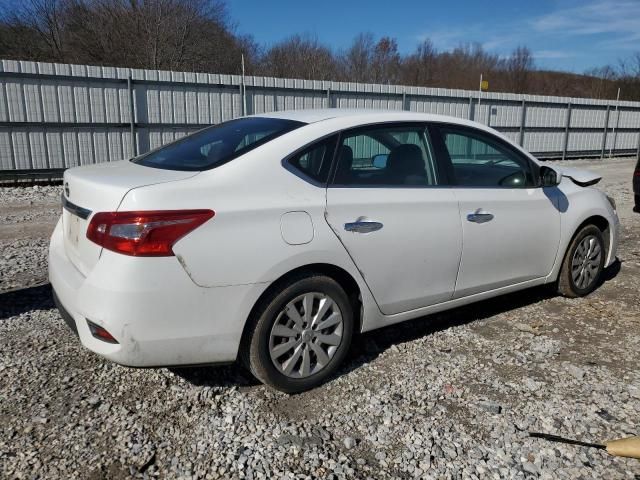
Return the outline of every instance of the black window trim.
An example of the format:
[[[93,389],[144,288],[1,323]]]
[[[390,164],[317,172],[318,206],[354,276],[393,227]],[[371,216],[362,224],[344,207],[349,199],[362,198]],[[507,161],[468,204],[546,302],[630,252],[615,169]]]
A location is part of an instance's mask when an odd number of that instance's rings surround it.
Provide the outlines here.
[[[514,189],[521,190],[542,187],[538,165],[503,139],[486,131],[470,126],[456,123],[431,121],[429,124],[429,129],[436,154],[439,159],[439,163],[447,173],[450,186],[454,188],[477,189],[496,189],[501,190]],[[456,183],[455,175],[453,169],[453,164],[443,139],[441,132],[441,128],[445,129],[450,128],[455,130],[468,131],[480,138],[487,137],[498,145],[514,155],[524,161],[528,168],[533,184],[519,187],[511,186],[483,186],[461,185]]]
[[[449,174],[443,167],[437,154],[437,150],[432,140],[428,122],[421,120],[405,121],[374,122],[344,129],[339,132],[338,139],[327,184],[327,188],[345,188],[370,189],[374,188],[379,189],[423,189],[446,188],[450,187]],[[414,127],[421,126],[427,135],[427,140],[432,150],[431,154],[437,180],[438,183],[434,185],[395,185],[373,184],[334,184],[338,161],[337,154],[338,149],[344,137],[356,133],[361,130],[365,131],[370,130],[372,127],[391,128]]]

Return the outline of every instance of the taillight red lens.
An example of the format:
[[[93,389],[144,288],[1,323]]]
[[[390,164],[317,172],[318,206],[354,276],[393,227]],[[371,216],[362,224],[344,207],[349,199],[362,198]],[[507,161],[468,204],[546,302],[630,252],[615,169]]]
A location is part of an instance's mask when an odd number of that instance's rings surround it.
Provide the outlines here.
[[[91,333],[94,337],[108,343],[117,344],[119,343],[107,330],[88,320],[87,319],[87,323]]]
[[[204,223],[216,214],[211,210],[168,210],[164,211],[103,212],[95,214],[92,218],[87,231],[87,238],[102,247],[123,254],[135,256],[174,256],[172,247],[178,240]]]

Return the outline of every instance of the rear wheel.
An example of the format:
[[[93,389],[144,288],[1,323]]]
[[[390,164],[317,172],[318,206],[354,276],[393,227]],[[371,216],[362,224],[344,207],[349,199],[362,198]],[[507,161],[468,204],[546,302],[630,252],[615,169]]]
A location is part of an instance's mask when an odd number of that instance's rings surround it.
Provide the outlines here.
[[[274,388],[289,393],[300,392],[314,387],[325,381],[343,361],[350,345],[353,329],[353,311],[347,295],[343,289],[334,279],[320,275],[308,274],[292,279],[263,301],[249,332],[250,337],[243,351],[245,361],[253,374],[262,382]]]
[[[605,256],[605,247],[602,232],[595,225],[587,225],[576,234],[569,248],[564,260],[558,282],[558,290],[560,294],[569,297],[577,297],[584,296],[592,292],[596,287],[604,268]]]

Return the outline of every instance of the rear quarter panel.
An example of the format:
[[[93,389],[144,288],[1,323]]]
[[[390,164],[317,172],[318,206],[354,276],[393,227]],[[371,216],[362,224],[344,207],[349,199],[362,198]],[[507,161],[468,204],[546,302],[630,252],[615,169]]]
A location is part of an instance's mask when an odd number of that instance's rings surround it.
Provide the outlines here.
[[[314,263],[325,263],[345,269],[359,284],[365,305],[377,307],[353,262],[325,221],[326,189],[307,182],[282,166],[282,160],[286,155],[328,132],[324,128],[298,135],[286,135],[252,151],[236,160],[183,181],[140,188],[130,191],[123,200],[119,210],[172,209],[211,209],[216,212],[213,218],[177,242],[172,250],[194,283],[202,287],[220,287],[236,285],[262,284],[264,288],[291,270]],[[281,217],[288,212],[307,212],[314,232],[311,241],[301,244],[287,243],[283,237]]]

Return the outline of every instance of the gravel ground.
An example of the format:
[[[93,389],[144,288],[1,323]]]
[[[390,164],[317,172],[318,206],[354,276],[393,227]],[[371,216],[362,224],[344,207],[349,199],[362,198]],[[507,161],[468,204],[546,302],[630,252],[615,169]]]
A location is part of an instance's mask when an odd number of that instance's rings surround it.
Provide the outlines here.
[[[571,300],[553,296],[544,288],[525,291],[359,336],[343,369],[333,381],[313,391],[291,397],[262,387],[239,367],[138,370],[113,365],[83,349],[53,308],[46,279],[46,244],[58,214],[59,187],[0,189],[0,292],[0,343],[0,477],[5,478],[325,478],[569,478],[640,479],[640,461],[609,456],[601,451],[529,439],[527,431],[542,431],[592,441],[639,435],[640,375],[637,364],[640,347],[640,215],[631,213],[631,159],[604,162],[573,161],[568,164],[603,172],[602,187],[617,200],[623,225],[619,256],[622,265],[608,270],[604,284],[588,298]]]

